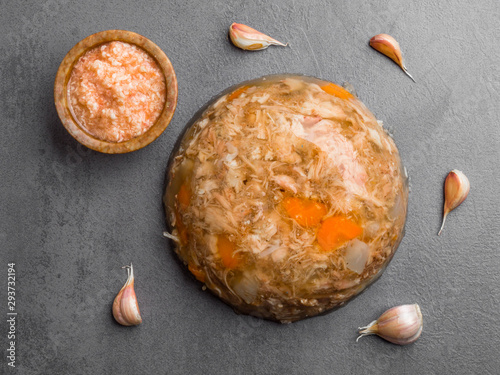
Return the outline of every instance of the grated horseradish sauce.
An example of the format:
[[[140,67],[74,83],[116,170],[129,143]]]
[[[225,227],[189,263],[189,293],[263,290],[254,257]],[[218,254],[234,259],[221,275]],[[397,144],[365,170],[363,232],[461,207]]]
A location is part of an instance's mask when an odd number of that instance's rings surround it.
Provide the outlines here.
[[[166,99],[166,85],[163,73],[154,58],[137,46],[124,42],[114,41],[103,44],[88,51],[80,58],[73,68],[68,85],[68,100],[72,114],[81,127],[93,136],[101,140],[111,142],[123,142],[144,134],[155,122],[162,112]]]

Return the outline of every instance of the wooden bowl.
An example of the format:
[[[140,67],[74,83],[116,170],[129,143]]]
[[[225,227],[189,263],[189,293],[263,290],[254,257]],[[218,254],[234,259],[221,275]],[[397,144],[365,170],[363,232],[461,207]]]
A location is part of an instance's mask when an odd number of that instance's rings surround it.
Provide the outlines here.
[[[56,109],[63,125],[77,141],[91,149],[107,154],[125,153],[137,150],[147,145],[156,139],[166,129],[172,118],[176,108],[178,91],[176,75],[169,59],[159,47],[147,38],[133,32],[121,30],[108,30],[91,35],[76,44],[64,58],[59,68],[55,79],[54,94]],[[121,142],[109,142],[98,139],[82,128],[72,114],[68,100],[68,83],[74,66],[83,54],[94,47],[113,41],[120,41],[135,45],[142,49],[155,59],[165,78],[166,88],[166,99],[164,107],[156,122],[143,134],[134,138]]]

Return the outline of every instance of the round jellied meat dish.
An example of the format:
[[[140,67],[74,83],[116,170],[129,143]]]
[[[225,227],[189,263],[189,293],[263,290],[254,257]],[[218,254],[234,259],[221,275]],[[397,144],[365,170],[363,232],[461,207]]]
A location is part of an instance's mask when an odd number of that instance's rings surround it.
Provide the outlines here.
[[[186,131],[171,156],[164,199],[170,232],[165,234],[176,242],[176,252],[194,276],[215,294],[240,312],[285,323],[316,315],[344,304],[376,280],[393,256],[404,234],[408,196],[407,179],[395,144],[376,119],[357,97],[337,85],[310,77],[279,75],[248,82],[216,99]]]

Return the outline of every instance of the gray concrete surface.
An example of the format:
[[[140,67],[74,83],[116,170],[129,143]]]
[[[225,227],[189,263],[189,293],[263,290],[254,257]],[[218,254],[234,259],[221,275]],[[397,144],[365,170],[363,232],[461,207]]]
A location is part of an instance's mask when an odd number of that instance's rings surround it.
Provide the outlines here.
[[[499,187],[499,3],[494,0],[471,2],[447,1],[243,1],[94,1],[45,0],[0,2],[0,117],[1,121],[0,230],[0,374],[496,374],[500,373],[500,328]],[[198,108],[227,86],[266,74],[285,72],[302,73],[353,85],[364,102],[393,133],[412,180],[406,237],[382,278],[359,297],[337,312],[287,326],[234,314],[230,308],[206,292],[179,266],[161,233],[165,227],[161,199],[167,159],[179,132]],[[90,151],[73,140],[60,123],[53,104],[53,81],[59,64],[72,45],[94,32],[117,28],[135,31],[155,41],[172,60],[179,80],[179,101],[174,119],[164,134],[147,148],[127,155],[105,155]],[[413,301],[420,304],[426,321],[422,338],[413,345],[399,348],[373,336],[356,343],[356,327],[370,322],[388,307]],[[136,328],[123,328],[114,323],[110,313],[111,302],[127,276],[120,267],[133,261],[136,271],[136,287],[144,322]],[[226,38],[227,27],[234,21],[246,23],[290,44],[290,48],[273,48],[259,53],[245,53],[233,47]],[[442,213],[442,185],[447,172],[455,167],[465,172],[473,186],[468,200],[450,215],[442,237],[436,236]],[[7,367],[7,262],[16,262],[17,331],[15,369]],[[414,84],[396,65],[367,46],[370,37],[383,31],[399,39],[410,71],[418,82]]]

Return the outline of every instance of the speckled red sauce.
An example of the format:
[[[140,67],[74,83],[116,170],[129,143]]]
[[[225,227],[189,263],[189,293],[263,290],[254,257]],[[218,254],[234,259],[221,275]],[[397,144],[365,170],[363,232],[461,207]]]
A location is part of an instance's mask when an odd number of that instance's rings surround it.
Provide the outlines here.
[[[166,99],[166,89],[165,78],[157,63],[147,52],[136,46],[125,42],[115,41],[103,44],[88,51],[80,58],[73,68],[68,85],[68,99],[73,116],[82,128],[95,137],[104,141],[113,142],[123,142],[144,134],[155,122],[162,112]]]

